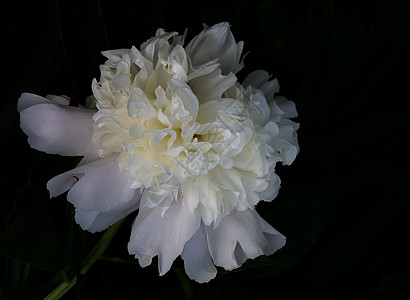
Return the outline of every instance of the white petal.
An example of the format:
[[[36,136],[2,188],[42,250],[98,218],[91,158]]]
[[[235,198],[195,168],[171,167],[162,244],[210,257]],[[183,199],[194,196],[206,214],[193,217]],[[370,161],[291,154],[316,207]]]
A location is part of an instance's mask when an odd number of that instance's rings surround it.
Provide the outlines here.
[[[252,72],[244,79],[242,86],[246,89],[250,84],[253,88],[258,89],[263,84],[267,82],[270,77],[270,76],[267,71],[261,70],[257,70]]]
[[[112,60],[113,61],[119,61],[123,56],[128,54],[129,53],[129,49],[116,49],[112,50],[102,51],[101,54],[107,58]]]
[[[200,223],[200,216],[196,211],[192,213],[183,205],[183,201],[179,200],[165,210],[160,207],[150,208],[140,204],[140,211],[133,225],[130,241],[128,245],[129,254],[134,254],[139,261],[142,267],[150,264],[153,257],[158,255],[158,264],[160,276],[164,274],[170,269],[173,262],[181,253],[185,244],[194,234],[198,230]]]
[[[292,121],[289,118],[297,117],[297,113],[294,102],[288,100],[284,97],[275,97],[270,104],[270,108],[271,114],[270,119],[278,124],[279,133],[272,139],[271,144],[272,148],[278,151],[284,165],[290,165],[294,161],[296,157],[299,152],[299,147],[297,139],[297,131],[299,127],[299,124]]]
[[[261,85],[258,89],[260,90],[264,93],[265,97],[268,101],[272,100],[275,94],[275,93],[279,92],[280,87],[277,79],[276,78],[274,79],[269,81]]]
[[[276,198],[280,188],[281,182],[280,178],[276,173],[272,173],[267,181],[267,187],[265,190],[258,193],[261,199],[269,202]]]
[[[273,254],[278,250],[285,246],[286,242],[286,237],[279,232],[274,228],[255,212],[259,225],[262,230],[264,236],[268,242],[265,246],[263,250],[264,251],[264,255],[268,256]]]
[[[275,93],[279,92],[279,84],[277,79],[269,80],[270,76],[266,71],[262,70],[256,70],[248,75],[243,82],[243,86],[247,89],[249,85],[256,89],[260,90],[268,101],[273,99]]]
[[[270,112],[269,107],[266,100],[264,96],[259,93],[256,93],[251,95],[250,99],[249,110],[250,116],[255,124],[260,124],[258,125],[264,126],[267,122],[268,121],[270,116]]]
[[[296,107],[294,102],[286,99],[286,98],[282,96],[278,96],[274,98],[274,100],[270,102],[271,119],[272,119],[276,120],[274,121],[279,121],[283,118],[293,118],[298,116],[298,114],[296,110]]]
[[[69,156],[81,156],[85,154],[91,145],[91,133],[90,128],[92,124],[92,117],[95,111],[90,109],[81,108],[47,103],[40,103],[27,107],[29,100],[21,100],[21,107],[25,107],[20,113],[20,124],[22,129],[28,136],[28,141],[31,147],[44,152],[52,154],[57,154]],[[30,97],[31,102],[42,100],[41,99]],[[27,97],[22,98],[20,99],[27,99]]]
[[[69,100],[67,97],[63,96],[59,96],[49,95],[48,94],[46,98],[33,94],[29,93],[23,93],[19,99],[18,101],[17,108],[18,112],[20,112],[25,109],[29,107],[33,106],[37,104],[53,104],[69,105]]]
[[[208,74],[192,79],[189,83],[190,86],[195,95],[197,96],[200,104],[202,104],[208,101],[217,99],[221,98],[223,93],[235,84],[236,80],[236,76],[231,73],[226,76],[221,75],[221,69],[215,69],[214,71]]]
[[[51,179],[47,182],[47,190],[48,188],[50,194],[50,198],[56,197],[67,191],[73,187],[79,180],[80,178],[84,176],[84,172],[85,172],[84,168],[76,168],[74,169],[66,172],[56,176]]]
[[[51,197],[54,197],[70,189],[66,199],[73,204],[78,210],[93,211],[107,211],[112,209],[123,203],[128,202],[134,195],[135,190],[129,187],[128,173],[119,169],[117,160],[117,156],[113,156],[95,161],[59,175],[51,179],[47,184]]]
[[[64,95],[60,96],[48,94],[47,96],[46,94],[46,99],[50,100],[52,103],[56,104],[65,105],[69,105],[70,101],[70,98]]]
[[[207,238],[204,225],[201,221],[201,226],[188,242],[186,243],[181,256],[184,261],[185,268],[186,272],[190,279],[192,279],[200,283],[208,282],[216,276],[217,270],[214,265],[208,249]]]
[[[174,99],[174,96],[181,100],[184,109],[188,111],[194,121],[196,120],[198,113],[199,108],[199,104],[198,100],[196,96],[188,85],[184,82],[180,80],[174,79],[168,80],[168,90]]]
[[[253,259],[261,255],[268,255],[272,254],[277,250],[284,246],[285,242],[285,237],[278,232],[261,218],[256,211],[246,210],[241,212],[233,213],[223,218],[218,227],[207,226],[206,230],[208,237],[208,244],[210,252],[215,264],[229,270],[239,267],[245,261],[249,258]]]
[[[107,228],[119,220],[125,217],[129,214],[137,209],[140,203],[141,193],[139,189],[137,189],[132,199],[127,202],[119,204],[119,205],[111,210],[102,212],[100,211],[87,211],[76,209],[75,216],[76,222],[80,225],[82,229],[93,233],[101,231]]]
[[[98,154],[99,147],[97,146],[99,145],[92,144],[91,146],[85,154],[77,166],[78,167],[88,164],[97,160],[101,159],[101,158]]]
[[[231,72],[238,72],[241,68],[239,61],[243,45],[242,43],[236,43],[228,23],[224,22],[215,25],[210,28],[205,27],[205,28],[200,34],[193,38],[187,46],[186,51],[189,55],[194,66],[200,65],[213,60],[217,58],[223,75],[227,75]]]
[[[19,99],[18,98],[17,108],[18,112],[20,112],[25,109],[34,105],[39,104],[46,103],[50,103],[52,102],[43,97],[33,94],[27,93],[23,93]]]

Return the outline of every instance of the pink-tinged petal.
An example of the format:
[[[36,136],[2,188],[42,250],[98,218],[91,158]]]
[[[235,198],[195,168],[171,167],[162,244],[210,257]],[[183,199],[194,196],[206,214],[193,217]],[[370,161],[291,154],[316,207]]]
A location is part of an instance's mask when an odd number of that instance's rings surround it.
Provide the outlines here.
[[[237,44],[227,22],[214,25],[209,29],[206,25],[204,30],[190,41],[186,48],[186,51],[190,57],[193,65],[197,66],[213,60],[217,59],[223,74],[227,76],[230,72],[234,73],[238,72],[243,66],[239,61],[243,46],[242,42]]]
[[[128,250],[130,254],[134,254],[142,267],[149,265],[153,257],[158,255],[158,264],[160,276],[164,274],[171,268],[173,262],[182,252],[185,244],[194,234],[198,229],[200,225],[200,216],[196,211],[192,213],[188,210],[181,199],[177,200],[175,203],[165,210],[161,207],[150,208],[144,205],[144,194],[143,197],[139,213],[132,227],[132,231],[130,241],[128,245]]]
[[[65,105],[69,105],[70,101],[70,98],[68,96],[62,95],[61,96],[48,94],[47,96],[46,94],[46,99],[50,100],[52,103],[56,104]]]
[[[27,134],[29,143],[32,148],[52,154],[57,154],[69,156],[83,156],[91,146],[91,133],[92,117],[95,112],[94,110],[63,105],[59,105],[47,103],[40,103],[24,108],[20,113],[20,124],[23,131]],[[23,106],[28,105],[24,102]]]
[[[101,159],[101,158],[98,153],[99,147],[98,145],[92,144],[91,146],[85,154],[77,166],[78,167],[88,164],[97,160]]]
[[[120,171],[117,160],[117,156],[113,156],[101,159],[85,165],[59,175],[51,179],[47,184],[51,197],[54,197],[70,189],[66,199],[73,204],[77,209],[85,211],[97,211],[102,212],[114,209],[121,204],[126,203],[134,196],[135,190],[129,187],[128,171]]]
[[[205,230],[204,224],[201,221],[201,226],[188,242],[186,243],[181,256],[184,261],[185,270],[190,279],[192,279],[200,283],[208,282],[212,279],[216,277],[217,271],[215,267],[209,252],[207,240],[207,236]]]
[[[20,112],[27,108],[37,104],[42,104],[46,103],[50,104],[52,102],[51,101],[43,97],[33,94],[27,93],[23,93],[19,99],[18,98],[17,108],[18,112]]]
[[[85,170],[82,168],[76,168],[74,169],[66,172],[56,176],[51,179],[47,182],[47,189],[49,190],[50,198],[56,197],[71,189],[82,177],[84,174]]]
[[[208,226],[206,228],[209,249],[215,265],[221,266],[227,270],[231,270],[240,267],[248,258],[252,259],[262,255],[270,255],[285,245],[285,237],[278,232],[261,218],[255,210],[245,210],[245,211],[233,213],[223,218],[218,227]]]
[[[54,104],[67,105],[68,107],[70,99],[68,97],[64,96],[47,95],[46,98],[34,94],[28,93],[23,93],[19,99],[17,104],[17,108],[18,112],[20,112],[25,109],[29,107],[33,106],[37,104]]]
[[[129,187],[130,184],[127,171],[120,170],[117,160],[117,156],[112,156],[107,158],[101,159],[86,165],[79,167],[84,169],[84,175],[70,190],[67,196],[67,200],[73,204],[76,208],[87,211],[106,211],[114,208],[120,204],[128,202],[134,195],[135,191],[136,190]]]
[[[75,216],[75,220],[81,227],[83,229],[93,233],[102,231],[134,211],[138,208],[140,202],[141,194],[140,190],[136,189],[133,197],[127,202],[119,204],[118,206],[110,210],[102,212],[100,211],[87,211],[76,209]]]

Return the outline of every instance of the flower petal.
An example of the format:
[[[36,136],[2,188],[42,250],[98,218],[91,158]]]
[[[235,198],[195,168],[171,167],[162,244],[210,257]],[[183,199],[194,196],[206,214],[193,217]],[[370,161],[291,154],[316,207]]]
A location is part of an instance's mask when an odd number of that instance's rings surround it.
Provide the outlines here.
[[[191,213],[186,207],[180,199],[164,211],[164,208],[158,207],[150,208],[145,206],[143,199],[140,207],[140,211],[133,225],[130,241],[128,245],[129,254],[134,254],[138,259],[141,266],[144,267],[150,264],[153,257],[158,255],[158,264],[160,276],[164,274],[170,269],[173,262],[181,253],[186,243],[194,234],[198,229],[200,225],[200,217],[197,211]]]
[[[184,261],[185,270],[190,279],[192,279],[200,283],[208,282],[216,276],[217,272],[209,252],[204,224],[201,221],[201,226],[188,242],[186,243],[181,256]]]
[[[221,75],[221,69],[215,69],[214,71],[205,75],[192,79],[189,83],[192,90],[199,100],[199,104],[202,104],[206,102],[211,100],[220,99],[223,93],[236,84],[236,76],[231,73],[226,76]]]
[[[135,190],[129,187],[128,173],[119,169],[117,160],[117,156],[111,156],[79,167],[59,175],[51,179],[47,184],[51,197],[54,197],[70,189],[66,199],[73,204],[77,209],[87,211],[107,211],[115,208],[121,204],[129,201],[134,196]]]
[[[19,99],[20,119],[20,124],[22,129],[28,136],[28,142],[32,148],[52,154],[57,154],[69,156],[84,156],[91,144],[91,133],[90,128],[92,124],[92,117],[95,111],[89,109],[46,103],[47,99],[44,98],[24,95]]]
[[[98,232],[104,230],[119,220],[125,217],[134,211],[138,208],[140,202],[141,194],[140,190],[135,190],[135,193],[131,200],[127,202],[119,204],[119,205],[111,210],[105,211],[104,212],[98,211],[87,211],[76,209],[75,216],[76,223],[80,225],[82,229],[93,233]]]
[[[46,99],[50,100],[52,103],[56,104],[65,105],[69,105],[70,101],[70,99],[69,97],[64,95],[60,96],[48,94],[47,96],[46,94]]]
[[[243,86],[247,89],[249,85],[258,90],[262,91],[267,101],[268,101],[272,100],[275,94],[275,93],[279,92],[279,84],[277,79],[269,80],[270,76],[266,71],[262,70],[257,70],[253,72],[252,72],[247,76],[243,82]]]
[[[231,72],[234,73],[238,72],[243,66],[239,61],[243,46],[242,42],[236,44],[235,40],[231,31],[229,23],[224,22],[215,25],[210,28],[204,25],[205,29],[190,41],[186,48],[186,51],[190,57],[193,65],[194,66],[200,65],[213,60],[217,58],[220,65],[220,69],[222,70],[222,74],[226,75]]]
[[[46,103],[51,104],[69,105],[69,98],[62,96],[49,95],[48,94],[46,98],[33,94],[29,93],[23,93],[19,99],[18,101],[17,108],[18,112],[20,112],[25,109],[29,107],[33,106],[37,104],[42,104]]]
[[[249,258],[253,259],[261,255],[270,255],[285,245],[285,237],[278,232],[259,216],[255,210],[246,210],[239,212],[233,213],[223,218],[218,227],[208,226],[206,228],[208,239],[208,244],[211,255],[216,265],[224,267],[228,271],[239,267]]]
[[[279,129],[279,133],[272,139],[271,143],[272,147],[278,151],[284,165],[290,165],[294,161],[296,157],[299,152],[299,147],[297,139],[297,131],[300,125],[288,119],[290,118],[297,117],[297,113],[294,102],[288,100],[284,97],[280,96],[276,96],[270,104],[270,112],[271,110],[270,120],[271,120],[277,123]]]
[[[244,88],[246,88],[250,85],[254,88],[258,89],[261,85],[267,82],[270,77],[269,73],[263,70],[258,70],[251,72],[244,80],[242,84]]]
[[[50,198],[56,197],[71,189],[79,180],[81,178],[84,176],[84,168],[76,168],[74,169],[66,172],[56,176],[51,179],[47,182],[47,189],[49,190]]]

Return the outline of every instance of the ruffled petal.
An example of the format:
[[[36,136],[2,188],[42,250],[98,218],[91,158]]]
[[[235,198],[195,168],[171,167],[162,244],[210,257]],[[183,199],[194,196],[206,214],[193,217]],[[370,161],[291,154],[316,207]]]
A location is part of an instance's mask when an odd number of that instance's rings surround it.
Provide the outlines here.
[[[216,276],[217,272],[209,252],[204,224],[201,221],[201,226],[188,242],[186,243],[181,256],[184,261],[185,270],[190,279],[192,279],[200,283],[208,282]]]
[[[110,226],[134,211],[138,208],[140,202],[141,194],[140,190],[135,190],[135,193],[131,200],[127,202],[119,204],[119,205],[111,210],[105,211],[104,212],[98,211],[87,211],[76,209],[75,216],[76,223],[80,225],[82,229],[93,233],[98,232],[104,230]]]
[[[20,114],[20,124],[23,131],[27,134],[29,143],[32,148],[52,154],[57,154],[69,156],[84,156],[91,144],[91,135],[92,117],[95,112],[94,110],[63,105],[52,104],[50,100],[34,95],[23,94],[19,101],[18,109],[21,109]]]
[[[270,77],[269,73],[263,70],[258,70],[251,72],[244,80],[242,84],[244,88],[248,88],[249,84],[250,85],[254,88],[258,89],[261,85],[268,81],[268,80]]]
[[[211,255],[215,264],[224,268],[230,270],[240,267],[248,258],[253,259],[261,255],[270,255],[285,245],[286,238],[278,232],[261,218],[255,210],[244,210],[246,211],[236,212],[224,217],[217,228],[213,228],[213,226],[206,226],[206,230],[208,238],[208,244]]]
[[[250,96],[249,112],[250,116],[255,124],[257,124],[261,126],[265,125],[269,119],[270,115],[269,107],[266,100],[264,96],[259,93],[255,93]]]
[[[252,72],[247,76],[243,82],[243,85],[246,89],[250,86],[261,91],[264,95],[267,101],[268,101],[272,100],[275,94],[275,93],[279,92],[279,84],[277,79],[269,80],[270,76],[266,71],[262,70],[257,70]]]
[[[221,69],[215,69],[214,71],[208,74],[192,79],[189,83],[192,90],[197,97],[200,104],[204,103],[211,100],[220,99],[223,93],[236,84],[236,76],[231,73],[226,76],[221,75]]]
[[[243,66],[239,61],[243,46],[242,42],[237,44],[230,29],[230,25],[225,22],[214,25],[209,29],[206,25],[204,30],[190,41],[186,48],[186,51],[190,57],[191,61],[194,66],[200,65],[213,60],[217,59],[223,74],[227,76],[230,72],[234,73],[238,72]]]
[[[299,152],[299,147],[297,137],[297,131],[299,127],[299,124],[292,121],[289,118],[297,117],[297,113],[295,105],[293,101],[290,101],[285,98],[286,97],[278,96],[271,101],[270,106],[271,115],[270,116],[270,120],[276,122],[279,130],[278,134],[272,139],[271,144],[274,149],[278,152],[278,156],[280,156],[283,164],[288,165],[292,164],[296,157]]]
[[[54,197],[70,189],[66,199],[73,204],[77,209],[87,211],[97,211],[102,212],[114,209],[122,203],[126,203],[134,196],[135,190],[129,187],[129,182],[128,173],[119,169],[117,160],[117,156],[112,156],[106,158],[100,159],[91,163],[84,165],[59,175],[51,179],[47,184],[51,197]]]
[[[164,208],[159,207],[149,208],[144,205],[144,200],[142,200],[139,213],[132,227],[131,237],[128,246],[129,253],[134,255],[138,259],[141,266],[144,267],[150,264],[153,257],[158,255],[158,264],[160,276],[164,274],[170,269],[173,262],[182,252],[185,244],[194,234],[198,229],[200,225],[200,217],[197,211],[191,213],[186,207],[180,199],[164,211]]]

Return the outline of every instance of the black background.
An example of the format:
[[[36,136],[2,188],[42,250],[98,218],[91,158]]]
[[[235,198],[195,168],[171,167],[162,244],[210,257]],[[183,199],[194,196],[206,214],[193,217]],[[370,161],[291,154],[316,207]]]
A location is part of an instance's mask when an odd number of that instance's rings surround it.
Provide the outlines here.
[[[287,237],[287,245],[274,255],[250,261],[234,272],[219,271],[218,276],[208,284],[198,284],[185,278],[180,257],[165,276],[159,278],[156,263],[142,270],[126,250],[133,215],[129,216],[107,251],[106,256],[123,259],[120,263],[98,261],[85,276],[79,276],[78,283],[62,299],[140,299],[144,294],[154,299],[199,299],[263,297],[267,299],[409,299],[410,295],[409,187],[410,183],[409,152],[410,107],[409,102],[409,71],[410,1],[209,1],[205,2],[145,1],[36,1],[20,0],[2,9],[1,28],[1,139],[2,167],[0,213],[0,246],[2,279],[0,299],[41,299],[56,287],[64,273],[71,275],[78,270],[78,265],[102,235],[83,232],[73,221],[73,209],[63,196],[49,200],[45,184],[48,179],[75,166],[78,159],[44,154],[30,148],[20,127],[16,104],[21,93],[64,94],[72,97],[72,104],[83,103],[91,93],[91,80],[99,77],[99,64],[104,63],[101,50],[136,47],[155,34],[157,27],[182,33],[188,27],[188,41],[202,29],[202,22],[211,25],[223,21],[229,21],[236,40],[245,42],[245,68],[237,74],[240,81],[252,70],[264,69],[278,79],[281,86],[280,94],[294,101],[298,110],[300,153],[292,166],[277,168],[282,181],[282,189],[273,203],[259,203],[257,209],[264,218]]]

